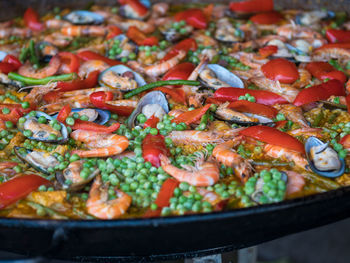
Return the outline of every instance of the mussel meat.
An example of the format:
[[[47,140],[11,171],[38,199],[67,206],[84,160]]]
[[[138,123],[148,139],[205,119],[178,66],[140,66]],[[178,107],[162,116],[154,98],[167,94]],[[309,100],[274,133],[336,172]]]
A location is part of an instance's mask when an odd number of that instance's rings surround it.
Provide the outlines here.
[[[60,171],[56,172],[56,178],[62,188],[67,190],[74,191],[80,190],[82,188],[88,183],[95,177],[99,174],[99,169],[97,168],[88,175],[87,178],[83,178],[80,176],[80,172],[81,172],[83,168],[84,160],[79,160],[73,162],[69,164],[67,168],[62,171]]]
[[[345,171],[345,163],[344,159],[340,158],[338,154],[335,150],[330,147],[328,143],[325,143],[315,137],[309,137],[305,144],[305,148],[306,154],[311,170],[319,175],[332,178],[338,177],[342,175]]]
[[[240,29],[233,26],[229,19],[225,17],[218,20],[216,24],[215,38],[219,41],[224,43],[231,44],[237,42],[243,41],[244,37],[244,32]]]
[[[61,123],[56,121],[53,117],[43,112],[36,111],[34,116],[32,112],[23,117],[26,119],[23,123],[18,123],[18,128],[23,134],[28,129],[32,135],[27,137],[33,140],[54,143],[65,143],[68,139],[68,132],[66,126]],[[50,123],[53,124],[51,127]]]
[[[25,148],[16,146],[14,149],[15,154],[24,162],[28,163],[31,166],[38,171],[47,174],[49,174],[48,168],[53,168],[58,165],[59,165],[59,161],[53,156],[46,152],[37,151],[33,150],[29,150]]]
[[[231,87],[244,88],[244,84],[242,80],[237,76],[225,68],[217,64],[209,64],[199,73],[199,78],[202,84],[206,87],[216,90],[222,87]]]
[[[140,75],[128,67],[123,65],[117,65],[104,70],[99,76],[99,85],[107,87],[117,89],[124,92],[132,90],[138,87],[146,84],[146,82],[141,75]]]
[[[81,25],[96,24],[94,25],[102,24],[104,21],[104,17],[101,15],[97,13],[89,11],[83,10],[75,10],[77,11],[73,11],[64,16],[63,19],[64,19],[73,24],[77,25]]]
[[[84,115],[88,117],[88,120],[86,121],[94,122],[102,125],[108,122],[111,116],[111,114],[109,111],[105,110],[98,109],[82,108],[76,108],[71,110],[72,114],[71,115],[75,113],[79,114],[79,116],[84,116]],[[59,114],[56,114],[51,117],[57,118],[57,115]]]
[[[128,120],[128,126],[131,128],[137,125],[136,120],[137,116],[141,113],[142,113],[148,118],[149,118],[153,115],[161,120],[163,116],[169,112],[169,107],[168,102],[164,94],[160,91],[153,91],[148,93],[140,99],[137,105],[137,106],[130,116]]]

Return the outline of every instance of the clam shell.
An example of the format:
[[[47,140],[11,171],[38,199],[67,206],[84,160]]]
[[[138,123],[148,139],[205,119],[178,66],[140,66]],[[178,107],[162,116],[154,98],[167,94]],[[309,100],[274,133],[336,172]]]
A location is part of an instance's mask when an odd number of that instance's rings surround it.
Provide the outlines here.
[[[75,10],[77,11],[73,11],[64,16],[63,19],[66,20],[71,23],[77,25],[92,24],[99,25],[97,24],[102,24],[104,21],[104,17],[101,15],[94,12],[89,11],[85,10]]]
[[[128,120],[128,127],[130,127],[131,128],[135,126],[136,117],[142,112],[142,109],[145,105],[150,104],[157,104],[161,106],[166,113],[168,113],[170,109],[169,108],[168,102],[165,95],[160,91],[153,91],[148,93],[140,99],[135,109],[129,117]]]
[[[310,151],[312,147],[322,145],[326,144],[325,143],[315,137],[309,137],[306,142],[305,144],[305,148],[307,159],[309,163],[311,170],[317,174],[325,177],[334,178],[341,176],[345,171],[345,165],[346,167],[345,161],[343,158],[339,158],[341,165],[340,169],[336,170],[328,171],[321,171],[316,168],[314,164],[310,155]]]

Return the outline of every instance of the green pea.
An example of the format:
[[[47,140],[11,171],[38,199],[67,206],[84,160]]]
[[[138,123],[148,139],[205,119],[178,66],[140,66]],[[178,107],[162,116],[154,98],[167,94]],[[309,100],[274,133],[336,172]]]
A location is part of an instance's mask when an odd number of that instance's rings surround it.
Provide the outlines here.
[[[57,140],[57,136],[55,134],[51,134],[48,136],[48,140],[54,141],[52,140]]]
[[[155,135],[159,134],[158,133],[158,130],[155,128],[151,128],[150,133],[150,134]]]
[[[69,160],[70,162],[74,162],[80,160],[80,158],[78,154],[74,154],[70,156]]]
[[[54,129],[58,131],[60,131],[62,127],[59,123],[55,123],[53,126],[53,130]]]
[[[161,216],[169,216],[171,213],[171,211],[169,207],[163,207],[161,211]]]
[[[27,137],[31,137],[33,133],[32,132],[31,130],[24,130],[23,133],[24,136]]]
[[[338,152],[340,158],[341,158],[345,159],[347,155],[348,151],[345,149],[343,149]]]
[[[10,129],[13,128],[14,125],[13,124],[11,121],[6,121],[5,124],[6,128]]]
[[[9,108],[6,107],[2,109],[2,113],[5,114],[9,114],[11,112]]]

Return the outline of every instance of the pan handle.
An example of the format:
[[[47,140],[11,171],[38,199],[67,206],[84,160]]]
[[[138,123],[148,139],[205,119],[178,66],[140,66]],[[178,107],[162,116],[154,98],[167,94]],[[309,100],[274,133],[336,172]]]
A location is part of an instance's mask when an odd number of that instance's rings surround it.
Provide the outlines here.
[[[68,235],[67,230],[61,227],[62,228],[57,228],[53,233],[50,245],[47,250],[42,252],[42,255],[29,258],[9,259],[4,259],[0,260],[0,263],[45,263],[50,262],[50,255],[53,255],[57,253],[61,248],[64,242],[68,239]]]

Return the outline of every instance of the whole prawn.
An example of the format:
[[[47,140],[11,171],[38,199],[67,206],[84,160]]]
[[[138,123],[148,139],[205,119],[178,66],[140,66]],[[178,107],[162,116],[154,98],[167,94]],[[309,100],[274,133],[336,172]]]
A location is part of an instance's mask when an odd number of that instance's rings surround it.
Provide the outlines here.
[[[36,69],[29,63],[31,62],[27,62],[18,69],[18,73],[24,76],[29,77],[41,79],[56,74],[60,67],[61,63],[60,59],[58,56],[54,56],[46,67],[40,69]]]

